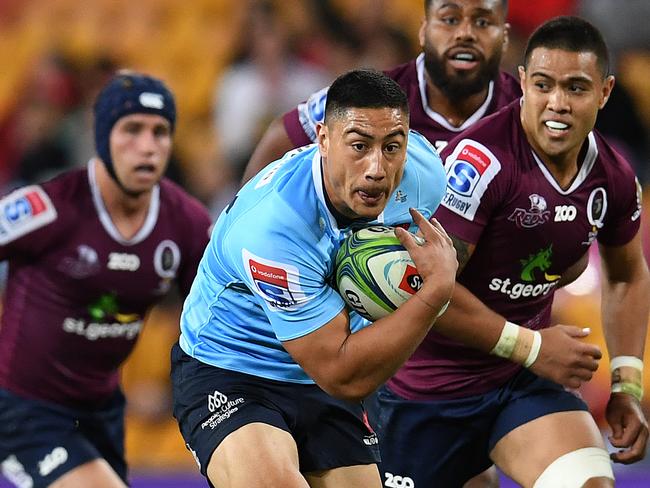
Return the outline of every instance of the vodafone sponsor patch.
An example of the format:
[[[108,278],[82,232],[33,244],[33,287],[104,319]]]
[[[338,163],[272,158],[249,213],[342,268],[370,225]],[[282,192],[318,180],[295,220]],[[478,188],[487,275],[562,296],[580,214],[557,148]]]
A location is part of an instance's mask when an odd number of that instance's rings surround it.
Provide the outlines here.
[[[253,291],[266,300],[272,310],[292,310],[305,302],[306,298],[300,286],[298,268],[292,265],[267,259],[255,255],[243,248],[242,253],[244,268],[254,287]]]

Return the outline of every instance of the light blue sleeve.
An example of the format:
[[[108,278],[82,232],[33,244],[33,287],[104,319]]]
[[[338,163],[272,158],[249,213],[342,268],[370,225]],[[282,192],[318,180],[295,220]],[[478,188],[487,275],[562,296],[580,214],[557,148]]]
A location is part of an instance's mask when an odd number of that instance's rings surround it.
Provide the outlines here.
[[[409,145],[407,151],[407,156],[409,163],[417,173],[419,201],[418,209],[427,219],[433,215],[440,204],[446,192],[446,175],[442,161],[438,153],[430,142],[423,136],[415,131],[411,130],[409,136]]]
[[[327,248],[297,213],[277,197],[272,204],[266,204],[263,211],[258,207],[254,214],[254,222],[243,219],[238,222],[234,232],[227,237],[229,242],[230,261],[235,264],[239,276],[256,297],[256,301],[262,306],[278,340],[283,341],[294,339],[310,333],[326,324],[344,309],[344,302],[338,293],[326,283],[328,258]]]

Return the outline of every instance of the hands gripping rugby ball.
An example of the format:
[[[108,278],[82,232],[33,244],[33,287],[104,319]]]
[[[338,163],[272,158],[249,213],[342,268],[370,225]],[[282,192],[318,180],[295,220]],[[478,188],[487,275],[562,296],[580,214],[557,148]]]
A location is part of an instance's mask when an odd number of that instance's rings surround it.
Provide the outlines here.
[[[419,290],[423,282],[410,256],[395,235],[393,227],[383,226],[373,226],[356,231],[345,239],[337,254],[335,262],[335,277],[338,290],[348,305],[362,316],[372,321],[380,319],[393,311]]]

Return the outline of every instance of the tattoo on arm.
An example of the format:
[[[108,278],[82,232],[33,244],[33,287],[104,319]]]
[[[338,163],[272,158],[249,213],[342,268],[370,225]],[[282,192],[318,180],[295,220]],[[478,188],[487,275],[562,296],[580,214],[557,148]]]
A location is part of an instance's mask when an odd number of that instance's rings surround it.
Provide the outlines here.
[[[450,234],[450,237],[456,250],[458,263],[459,263],[458,270],[457,274],[460,274],[469,260],[471,256],[473,249],[470,249],[470,244]]]

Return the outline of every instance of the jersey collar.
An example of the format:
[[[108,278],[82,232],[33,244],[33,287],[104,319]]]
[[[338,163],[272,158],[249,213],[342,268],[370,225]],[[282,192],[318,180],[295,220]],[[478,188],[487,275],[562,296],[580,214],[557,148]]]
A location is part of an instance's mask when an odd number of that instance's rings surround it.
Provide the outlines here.
[[[577,175],[568,189],[564,190],[561,188],[553,176],[532,148],[531,151],[538,166],[545,178],[554,189],[559,193],[563,195],[568,195],[577,189],[586,179],[594,165],[598,154],[598,150],[594,134],[590,132],[587,138],[588,145],[587,150]]]
[[[150,235],[158,219],[160,204],[160,189],[158,184],[154,186],[151,195],[151,200],[145,222],[138,232],[130,239],[126,239],[119,233],[112,220],[108,211],[105,206],[96,180],[95,167],[94,162],[101,164],[97,159],[93,158],[89,162],[87,166],[88,179],[94,205],[101,223],[105,230],[114,240],[123,245],[128,246],[134,245],[140,243]]]
[[[312,159],[312,177],[315,191],[320,207],[321,215],[325,215],[329,227],[335,237],[338,238],[342,232],[339,229],[335,218],[329,210],[325,199],[324,190],[324,185],[321,168],[321,160],[320,153],[317,148]]]

